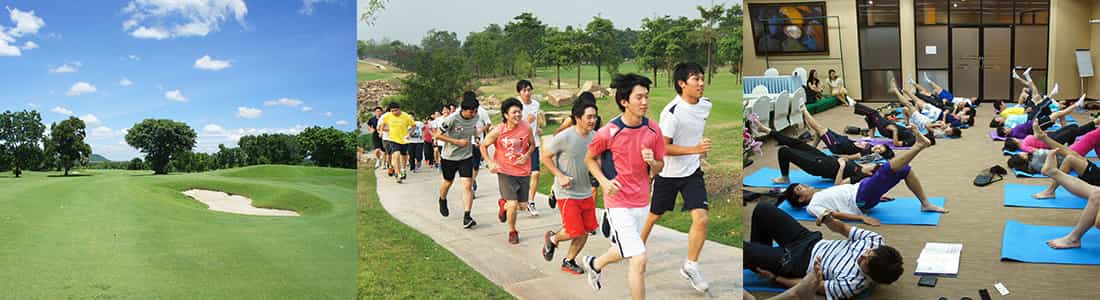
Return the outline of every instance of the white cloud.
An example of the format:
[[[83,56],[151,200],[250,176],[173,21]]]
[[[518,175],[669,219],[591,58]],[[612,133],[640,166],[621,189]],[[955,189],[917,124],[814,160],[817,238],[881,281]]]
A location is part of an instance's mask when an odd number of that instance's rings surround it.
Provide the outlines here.
[[[232,63],[228,60],[217,60],[212,58],[208,55],[204,55],[204,56],[196,60],[193,67],[197,69],[216,71],[231,67]]]
[[[124,86],[129,86],[133,84],[134,83],[127,78],[123,76],[119,82],[119,85]]]
[[[326,117],[332,117],[333,113],[331,112],[326,112],[322,114]]]
[[[309,106],[303,106],[301,109],[302,112],[308,112],[313,110],[313,108]]]
[[[161,40],[169,38],[169,33],[164,30],[160,28],[148,28],[143,26],[132,32],[131,31],[131,36],[141,39],[152,39]]]
[[[202,131],[204,133],[213,134],[217,134],[224,133],[225,129],[222,127],[216,124],[211,123],[205,126]]]
[[[122,23],[123,30],[136,38],[162,39],[193,36],[205,36],[212,32],[218,31],[222,23],[232,17],[243,27],[245,23],[244,18],[248,11],[244,0],[133,0],[123,9],[123,13],[130,17]]]
[[[46,26],[43,19],[35,15],[34,11],[22,11],[16,8],[9,8],[8,9],[10,19],[16,26],[8,28],[0,26],[0,56],[18,56],[22,55],[22,50],[28,50],[37,48],[37,44],[29,41],[24,43],[21,49],[16,39],[31,34],[36,34],[41,27]]]
[[[246,107],[238,107],[237,109],[238,111],[237,116],[242,118],[251,119],[259,118],[262,114],[262,110],[254,108]]]
[[[288,98],[278,98],[280,99],[265,101],[264,104],[266,106],[278,106],[297,107],[304,102],[298,99]]]
[[[339,120],[335,122],[336,125],[341,126],[345,126],[349,124],[349,122],[345,120]]]
[[[137,61],[141,60],[140,59],[140,57],[136,55],[132,54],[131,54],[126,57],[130,59],[130,60]]]
[[[164,97],[169,100],[180,102],[187,102],[188,100],[187,98],[183,96],[181,91],[178,89],[174,90],[167,91],[164,95]]]
[[[78,118],[82,120],[89,126],[93,126],[98,125],[100,124],[100,120],[93,114],[87,114],[85,115],[81,116]]]
[[[49,111],[64,115],[73,115],[72,111],[64,107],[59,106],[56,106]]]
[[[72,96],[76,96],[87,93],[95,93],[97,90],[95,86],[87,82],[79,81],[71,86],[69,90],[65,95]]]
[[[29,107],[33,108],[37,108],[38,106],[38,105],[32,102],[28,102],[27,105]]]
[[[273,134],[277,133],[288,134],[297,134],[302,132],[307,126],[302,125],[286,128],[240,128],[230,129],[222,128],[214,124],[209,124],[198,134],[196,146],[196,151],[211,153],[216,152],[218,144],[224,144],[228,147],[236,147],[240,138],[247,135]],[[213,130],[207,130],[208,128]]]
[[[109,138],[114,136],[115,132],[111,128],[104,126],[99,126],[92,129],[90,137],[95,138]]]
[[[303,4],[301,10],[300,8],[299,13],[306,15],[311,15],[313,12],[315,3],[316,4],[330,2],[335,2],[331,0],[303,0]]]
[[[49,71],[51,73],[70,73],[77,72],[78,68],[82,66],[82,63],[78,61],[70,63],[66,63],[60,66],[54,68],[50,68]]]

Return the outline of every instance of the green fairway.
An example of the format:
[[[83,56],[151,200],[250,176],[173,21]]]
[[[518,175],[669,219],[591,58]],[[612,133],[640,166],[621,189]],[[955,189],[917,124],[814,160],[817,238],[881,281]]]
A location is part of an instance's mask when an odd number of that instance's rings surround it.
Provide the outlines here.
[[[406,73],[403,71],[392,66],[387,66],[387,69],[383,70],[378,69],[374,65],[366,63],[357,63],[357,81],[361,81],[382,80],[396,78]]]
[[[427,236],[393,218],[380,204],[376,190],[376,179],[371,167],[358,170],[358,190],[359,214],[358,229],[360,253],[358,279],[360,299],[376,299],[380,298],[403,299],[436,298],[497,299],[512,299],[511,295],[471,268],[446,249]]]
[[[5,298],[17,299],[116,298],[154,299],[347,299],[355,296],[356,238],[354,232],[355,170],[289,166],[254,166],[201,173],[150,176],[149,171],[78,170],[83,176],[58,177],[56,173],[26,172],[22,178],[0,177],[0,234],[5,239],[0,248],[5,265],[0,274],[5,290]],[[302,213],[302,217],[259,217],[211,211],[202,204],[180,193],[191,188],[219,190],[252,198],[254,206],[294,210]]]
[[[711,164],[711,168],[705,170],[710,203],[708,234],[709,240],[736,247],[742,247],[741,201],[735,190],[736,181],[740,178],[742,153],[740,136],[742,125],[742,91],[735,74],[728,72],[728,67],[718,67],[711,83],[707,85],[704,95],[714,103],[707,125],[705,136],[713,140],[712,150],[708,155],[707,161]],[[676,96],[675,90],[668,84],[666,73],[659,71],[655,84],[651,89],[648,116],[656,122],[662,108]],[[479,89],[482,95],[494,94],[499,98],[515,97],[515,79],[501,79]],[[658,224],[685,232],[689,230],[691,223],[690,215],[679,212],[680,202],[678,201],[676,211],[666,213]],[[542,95],[547,89],[556,88],[556,76],[553,68],[539,68],[536,72],[539,77],[532,79],[535,95]],[[619,109],[609,96],[598,99],[600,114],[606,121],[619,114]],[[562,76],[562,89],[576,90],[576,68],[566,72],[563,67]],[[553,177],[549,172],[541,172],[537,191],[546,194],[550,193]],[[632,63],[628,62],[619,67],[619,73],[637,73],[651,78],[652,70],[639,69]],[[581,68],[581,83],[588,81],[596,82],[596,67],[586,65]],[[567,107],[555,108],[544,101],[541,106],[548,111],[565,111]],[[543,134],[551,134],[557,125],[545,127]],[[604,73],[602,86],[607,87],[611,79]],[[500,122],[499,113],[492,116],[494,123]],[[602,194],[598,200],[598,206],[602,208]],[[541,207],[546,207],[547,203],[536,203]],[[552,87],[549,80],[555,80]]]

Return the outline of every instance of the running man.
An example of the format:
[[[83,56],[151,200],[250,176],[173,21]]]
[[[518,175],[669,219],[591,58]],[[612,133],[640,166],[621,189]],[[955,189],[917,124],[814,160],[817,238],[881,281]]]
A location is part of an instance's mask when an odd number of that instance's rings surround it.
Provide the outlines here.
[[[500,194],[503,199],[498,202],[498,217],[501,222],[507,222],[509,231],[508,242],[512,244],[518,244],[519,238],[515,227],[517,206],[521,203],[527,201],[531,173],[530,166],[534,149],[534,136],[530,126],[522,118],[522,104],[516,98],[509,98],[501,104],[503,123],[493,128],[482,141],[480,148],[483,157],[489,157],[488,146],[494,146],[494,152],[492,158],[487,160],[489,172],[498,174]]]
[[[382,117],[380,121],[381,125],[381,130],[389,134],[389,153],[391,157],[391,168],[396,167],[400,175],[395,175],[399,184],[407,177],[406,167],[409,157],[409,147],[407,139],[409,134],[410,129],[414,126],[415,122],[409,114],[405,114],[401,112],[400,104],[394,102],[389,104],[390,114]]]
[[[568,252],[562,261],[561,269],[566,272],[579,275],[585,272],[575,260],[579,252],[585,245],[589,232],[596,230],[598,226],[595,214],[595,202],[591,189],[590,176],[584,161],[588,145],[594,137],[594,129],[599,111],[594,102],[578,101],[573,104],[570,118],[576,126],[554,136],[546,146],[540,158],[549,171],[555,178],[553,186],[562,220],[563,227],[559,232],[546,231],[542,253],[545,260],[551,261],[560,242],[571,240]]]
[[[521,203],[532,217],[539,215],[535,206],[535,199],[540,171],[539,157],[539,148],[541,144],[541,128],[545,125],[544,114],[540,108],[540,103],[532,98],[533,87],[530,81],[526,80],[519,80],[516,86],[518,97],[522,101],[523,109],[523,118],[530,125],[535,137],[535,145],[533,155],[536,159],[531,162],[531,170],[529,194],[527,199],[532,200],[526,203]]]
[[[378,129],[378,123],[383,112],[382,108],[376,106],[373,110],[373,114],[367,123],[368,133],[370,133],[372,137],[373,150],[375,158],[375,163],[374,168],[377,169],[383,166],[383,161],[387,158],[383,149],[383,142]],[[384,164],[388,166],[388,161]]]
[[[596,178],[604,192],[607,222],[611,230],[611,247],[599,257],[585,256],[583,262],[590,286],[597,291],[601,288],[600,277],[604,268],[610,264],[629,258],[628,281],[633,299],[645,299],[644,275],[647,259],[645,245],[640,235],[649,211],[650,180],[664,168],[665,144],[660,128],[645,117],[648,107],[650,79],[636,74],[616,75],[610,86],[616,89],[615,100],[622,114],[598,130],[586,153],[585,162],[589,172]]]
[[[464,97],[461,104],[462,111],[458,114],[453,114],[443,117],[437,128],[435,128],[434,138],[444,143],[440,158],[440,165],[442,169],[443,181],[440,188],[439,201],[439,209],[442,216],[447,217],[449,213],[447,202],[447,195],[457,171],[462,180],[464,208],[463,227],[468,229],[477,225],[469,213],[472,209],[473,193],[472,189],[473,159],[474,149],[471,138],[477,133],[476,125],[479,121],[477,114],[479,104],[475,97]]]
[[[673,75],[677,96],[661,110],[659,123],[667,152],[664,158],[664,167],[658,176],[654,179],[652,201],[649,214],[641,233],[641,240],[646,241],[654,225],[665,212],[673,210],[676,203],[677,195],[683,196],[683,203],[680,211],[690,211],[692,222],[689,230],[687,257],[679,272],[695,290],[705,292],[710,288],[699,269],[698,260],[706,238],[709,206],[700,157],[711,150],[711,140],[704,137],[704,129],[713,103],[703,95],[705,83],[704,69],[699,64],[689,62],[676,64]]]

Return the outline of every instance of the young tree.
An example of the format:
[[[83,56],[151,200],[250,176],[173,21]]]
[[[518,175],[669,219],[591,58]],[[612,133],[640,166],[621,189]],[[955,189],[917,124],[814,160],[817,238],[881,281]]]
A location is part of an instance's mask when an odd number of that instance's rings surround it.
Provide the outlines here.
[[[591,58],[597,66],[597,85],[602,85],[602,78],[603,66],[608,66],[608,70],[617,70],[619,65],[623,62],[623,57],[616,37],[617,33],[611,20],[599,17],[595,17],[587,25],[585,30],[588,36],[588,44],[592,46]]]
[[[298,136],[300,142],[310,159],[318,166],[331,167],[347,167],[354,164],[355,148],[354,139],[348,140],[348,134],[333,127],[323,128],[316,126],[304,129]]]
[[[513,18],[514,21],[506,24],[504,31],[508,37],[509,45],[519,52],[525,54],[527,59],[533,63],[542,61],[542,55],[545,48],[544,37],[545,37],[547,25],[543,24],[539,19],[532,14],[525,12]],[[535,76],[533,67],[527,71],[526,78],[532,78]],[[518,66],[513,63],[513,70]]]
[[[190,151],[196,144],[196,132],[186,124],[168,119],[147,119],[131,127],[125,137],[126,143],[146,154],[145,160],[156,175],[167,174],[169,162],[173,156],[184,151]]]
[[[145,165],[141,158],[136,157],[131,160],[127,166],[128,171],[129,170],[142,170],[146,169]]]
[[[47,144],[48,155],[57,157],[60,165],[64,172],[64,176],[68,176],[70,170],[76,165],[85,165],[92,153],[91,147],[84,141],[86,137],[86,127],[84,121],[75,117],[70,117],[62,122],[51,125],[50,138]]]
[[[25,111],[17,112],[6,111],[0,115],[0,154],[5,157],[0,160],[6,161],[6,166],[10,167],[16,177],[20,177],[23,169],[32,169],[41,164],[41,160],[44,156],[43,150],[40,146],[46,126],[41,123],[41,115],[36,111]]]
[[[714,71],[713,56],[717,42],[720,37],[719,32],[715,27],[723,16],[725,9],[722,5],[717,4],[708,9],[702,6],[696,6],[703,21],[702,28],[703,42],[705,46],[707,84],[710,84]]]

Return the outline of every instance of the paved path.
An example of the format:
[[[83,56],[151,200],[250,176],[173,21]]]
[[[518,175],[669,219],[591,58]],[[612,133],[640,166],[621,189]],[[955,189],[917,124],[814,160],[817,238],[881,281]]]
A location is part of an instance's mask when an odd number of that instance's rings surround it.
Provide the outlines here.
[[[588,286],[584,275],[571,275],[560,270],[560,262],[569,244],[564,242],[558,250],[553,261],[547,262],[541,256],[542,237],[546,230],[558,230],[561,224],[559,211],[549,209],[545,195],[537,195],[537,204],[541,214],[532,218],[522,211],[518,213],[517,230],[520,235],[520,244],[512,245],[507,243],[507,226],[496,219],[498,191],[496,176],[483,168],[478,177],[479,189],[474,200],[472,215],[479,225],[472,229],[462,229],[462,198],[458,179],[449,196],[450,217],[444,218],[438,213],[438,191],[441,180],[440,172],[432,170],[409,175],[405,182],[399,185],[382,171],[376,172],[380,200],[385,209],[397,219],[431,237],[476,270],[520,299],[622,299],[630,297],[626,276],[627,266],[625,262],[608,266],[604,271],[602,290],[597,293]],[[710,283],[709,295],[695,291],[679,273],[687,250],[687,234],[659,226],[654,229],[648,241],[649,260],[646,273],[647,295],[649,299],[741,299],[742,250],[708,241],[704,247],[700,264],[704,276]],[[609,245],[607,238],[592,235],[580,255],[594,255],[605,252]]]

